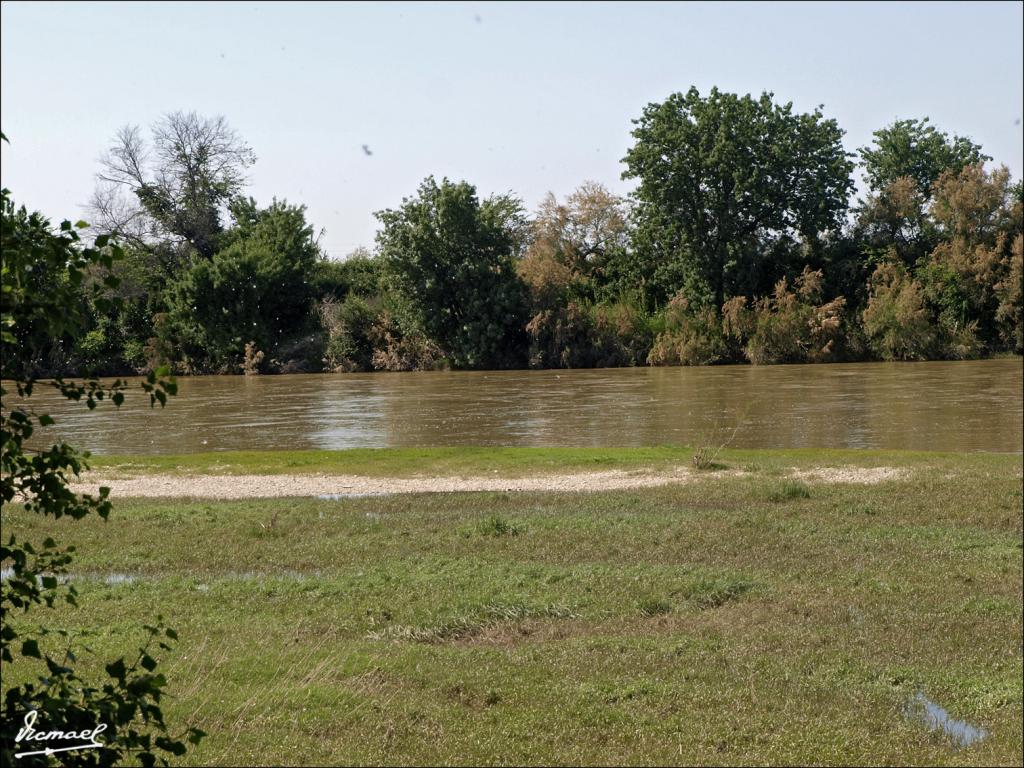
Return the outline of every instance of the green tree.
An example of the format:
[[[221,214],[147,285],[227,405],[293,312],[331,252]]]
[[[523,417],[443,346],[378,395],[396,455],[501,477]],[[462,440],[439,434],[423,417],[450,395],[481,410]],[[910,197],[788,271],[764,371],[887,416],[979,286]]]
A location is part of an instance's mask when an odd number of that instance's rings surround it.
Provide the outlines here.
[[[418,324],[450,355],[454,366],[468,368],[498,368],[515,366],[523,362],[524,339],[525,291],[515,272],[515,259],[524,244],[526,223],[521,202],[510,195],[497,195],[480,202],[473,186],[465,182],[453,183],[444,178],[439,186],[430,176],[420,186],[416,197],[404,199],[401,208],[376,213],[383,226],[378,235],[379,250],[393,286],[407,303]]]
[[[693,87],[686,94],[676,93],[661,103],[650,103],[635,123],[633,147],[626,153],[624,178],[636,178],[636,249],[647,265],[648,291],[662,303],[680,289],[693,299],[720,309],[726,298],[739,294],[756,295],[769,288],[792,267],[794,250],[787,246],[800,240],[813,249],[823,231],[837,228],[846,209],[853,166],[841,144],[842,130],[818,110],[808,114],[793,113],[792,104],[776,105],[768,92],[757,99],[721,92],[715,87],[705,98]]]
[[[927,214],[926,199],[910,176],[903,176],[891,181],[876,193],[869,193],[857,209],[857,216],[853,229],[853,237],[861,246],[865,263],[873,266],[895,253],[907,268],[911,267],[934,246],[938,238],[932,221]]]
[[[859,149],[867,183],[873,192],[880,192],[899,179],[908,178],[913,181],[914,189],[926,199],[930,199],[933,185],[945,171],[960,172],[965,166],[978,164],[993,159],[981,152],[981,146],[964,137],[954,135],[952,138],[929,123],[929,118],[901,120],[874,132],[874,145]]]
[[[378,297],[382,289],[381,283],[383,262],[364,247],[358,247],[341,260],[323,258],[318,262],[312,278],[314,290],[320,299],[343,300],[351,294],[362,297]]]
[[[912,268],[939,243],[942,237],[928,211],[939,179],[945,174],[958,174],[966,167],[979,165],[992,158],[981,153],[981,147],[962,136],[951,137],[930,125],[927,117],[921,120],[903,120],[874,132],[874,144],[859,150],[861,161],[870,191],[856,209],[855,237],[862,243],[868,265],[874,267],[895,252],[907,268]]]
[[[74,640],[66,630],[30,629],[19,615],[64,601],[77,605],[74,585],[60,585],[75,548],[59,548],[51,538],[33,544],[11,535],[0,544],[0,560],[9,571],[0,583],[0,659],[4,666],[0,759],[3,765],[50,765],[51,758],[42,754],[15,759],[14,754],[27,748],[15,739],[29,712],[35,710],[41,723],[65,731],[85,731],[105,724],[104,749],[62,753],[62,765],[112,765],[133,756],[146,766],[186,752],[185,742],[168,734],[160,706],[166,683],[157,658],[177,636],[164,626],[145,626],[148,639],[134,657],[116,659],[105,666],[106,678],[101,681],[86,680],[77,673]],[[31,373],[31,360],[54,338],[78,339],[85,327],[85,313],[80,299],[86,274],[95,268],[109,270],[122,253],[103,236],[97,238],[94,247],[82,249],[76,229],[66,220],[55,234],[43,217],[16,208],[7,188],[2,191],[0,291],[0,341],[3,347],[0,378],[0,504],[22,503],[27,511],[55,518],[66,516],[76,519],[95,513],[106,519],[110,512],[109,489],[101,488],[98,496],[74,494],[67,481],[87,468],[86,455],[63,442],[42,449],[29,444],[37,428],[54,424],[51,418],[34,410],[30,399],[36,386],[53,386],[66,398],[83,402],[90,410],[105,398],[120,406],[127,386],[122,380],[106,386],[95,379],[74,382],[58,379],[42,385]],[[153,402],[163,405],[176,386],[153,374],[141,385]],[[97,308],[115,306],[95,285],[91,298]],[[183,738],[196,744],[204,734],[196,729],[187,729]],[[116,288],[117,278],[108,274],[102,284]]]
[[[247,342],[254,342],[257,350],[265,352],[268,359],[280,356],[282,364],[290,347],[313,328],[313,289],[309,282],[321,255],[311,226],[305,220],[305,208],[277,201],[261,211],[250,200],[235,207],[238,224],[223,236],[227,245],[210,259],[197,258],[168,288],[169,321],[163,335],[176,346],[187,371],[239,372]]]

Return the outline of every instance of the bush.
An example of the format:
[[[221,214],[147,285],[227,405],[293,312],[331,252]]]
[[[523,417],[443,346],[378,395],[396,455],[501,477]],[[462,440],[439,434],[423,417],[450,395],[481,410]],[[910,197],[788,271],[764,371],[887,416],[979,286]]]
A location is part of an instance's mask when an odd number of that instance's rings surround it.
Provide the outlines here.
[[[572,301],[562,308],[557,306],[537,312],[526,325],[525,329],[530,340],[529,355],[529,366],[535,368],[580,368],[591,367],[593,326],[590,314],[577,302]]]
[[[323,363],[328,371],[338,372],[372,371],[374,350],[373,342],[375,326],[379,318],[378,311],[372,308],[368,301],[351,293],[344,301],[339,302],[331,298],[322,299],[319,305],[319,313],[322,325],[328,336]]]
[[[1010,348],[1019,354],[1024,353],[1024,235],[1017,235],[1013,242],[1012,250],[1006,275],[994,288],[999,303],[995,315],[1001,340]]]
[[[654,336],[650,320],[632,304],[620,301],[613,303],[598,304],[591,309],[594,331],[594,363],[596,367],[633,366],[643,364],[648,356]]]
[[[677,295],[669,303],[665,311],[665,330],[655,339],[647,360],[649,365],[704,365],[725,361],[731,357],[731,349],[723,329],[721,320],[713,308],[691,308],[689,301],[683,295]]]
[[[863,326],[869,347],[876,356],[884,360],[926,360],[935,352],[938,339],[926,305],[924,293],[920,284],[913,280],[901,264],[883,263],[876,268],[869,281],[869,296],[868,303],[862,314]]]
[[[422,331],[416,328],[403,328],[390,311],[384,310],[372,328],[369,337],[373,347],[371,363],[374,370],[397,371],[435,370],[447,367],[447,361],[443,350]]]
[[[435,343],[446,350],[456,367],[492,369],[514,367],[521,364],[524,349],[523,324],[526,314],[526,290],[516,273],[514,258],[521,246],[525,224],[520,201],[510,196],[494,196],[480,202],[473,186],[465,182],[453,183],[444,178],[439,186],[431,176],[421,184],[416,197],[404,200],[401,208],[377,213],[383,227],[377,237],[388,280],[415,315],[416,325]]]
[[[565,307],[557,306],[537,312],[526,327],[530,342],[529,365],[535,368],[580,368],[634,366],[644,362],[650,348],[652,335],[649,320],[634,307],[624,302],[592,305],[579,301],[569,301]]]
[[[827,362],[838,359],[844,336],[842,312],[846,302],[842,296],[821,305],[822,271],[811,271],[806,266],[795,282],[795,290],[789,290],[785,277],[776,284],[773,296],[760,299],[756,302],[751,319],[742,325],[753,325],[744,353],[752,364]]]
[[[332,298],[336,300],[352,295],[363,297],[371,297],[380,293],[382,286],[382,261],[363,248],[358,248],[342,260],[319,259],[312,272],[311,281],[315,295],[320,298]]]

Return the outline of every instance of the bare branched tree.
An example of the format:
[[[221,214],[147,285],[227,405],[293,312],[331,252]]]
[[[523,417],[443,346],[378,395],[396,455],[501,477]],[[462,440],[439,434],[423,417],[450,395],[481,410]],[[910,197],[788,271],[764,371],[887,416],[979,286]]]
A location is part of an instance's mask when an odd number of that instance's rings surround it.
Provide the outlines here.
[[[97,176],[97,187],[90,205],[95,227],[104,232],[115,234],[130,242],[143,243],[166,242],[187,243],[200,255],[210,257],[216,250],[218,236],[223,229],[221,219],[229,201],[241,192],[246,180],[245,171],[256,161],[253,151],[227,123],[224,117],[202,118],[196,112],[166,114],[152,129],[152,142],[148,146],[138,126],[125,126],[117,132],[113,144],[101,159],[102,170]]]

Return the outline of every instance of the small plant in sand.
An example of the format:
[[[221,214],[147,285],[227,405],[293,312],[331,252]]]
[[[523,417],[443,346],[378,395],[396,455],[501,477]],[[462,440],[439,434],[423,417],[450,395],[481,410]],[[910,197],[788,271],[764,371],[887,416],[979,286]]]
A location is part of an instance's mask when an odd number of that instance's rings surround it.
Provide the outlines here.
[[[698,470],[708,470],[718,468],[722,466],[715,461],[724,446],[714,449],[706,445],[702,445],[695,450],[691,459],[693,467]]]

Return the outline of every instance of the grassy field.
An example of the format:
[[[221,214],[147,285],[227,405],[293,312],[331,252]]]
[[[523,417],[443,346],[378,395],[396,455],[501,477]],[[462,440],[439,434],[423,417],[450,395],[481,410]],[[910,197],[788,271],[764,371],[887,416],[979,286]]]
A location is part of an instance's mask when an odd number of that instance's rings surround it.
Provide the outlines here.
[[[143,625],[160,612],[182,639],[162,660],[174,696],[164,709],[170,723],[195,725],[210,734],[184,764],[484,763],[689,764],[695,763],[1022,764],[1022,488],[1020,456],[861,452],[726,451],[717,461],[744,474],[710,476],[677,486],[596,494],[460,493],[325,500],[302,498],[224,502],[119,499],[111,521],[45,521],[10,506],[3,510],[4,536],[54,537],[79,549],[74,567],[80,607],[30,613],[32,621],[92,631],[82,663],[93,666],[136,647]],[[398,475],[433,472],[475,474],[676,466],[690,455],[678,449],[566,451],[520,449],[209,455],[171,458],[109,457],[96,462],[115,472],[322,472]],[[989,735],[966,749],[907,713],[908,702],[919,692]],[[904,478],[873,485],[795,481],[786,470],[819,466],[902,467]],[[13,680],[30,673],[21,661],[3,669]]]
[[[419,475],[485,475],[494,472],[511,478],[545,473],[608,470],[665,469],[690,464],[694,451],[684,447],[664,446],[644,448],[508,448],[474,447],[275,451],[230,451],[172,455],[135,456],[97,455],[89,460],[94,469],[110,474],[128,476],[157,473],[186,476],[192,474],[295,474],[312,473],[364,475],[374,477],[407,477]],[[1000,458],[978,453],[968,454],[899,451],[802,449],[798,450],[744,450],[728,449],[709,451],[714,461],[730,468],[777,474],[793,467],[850,466],[872,467],[887,466],[953,471],[966,468],[987,471],[1012,471],[1021,464],[1020,456]]]

